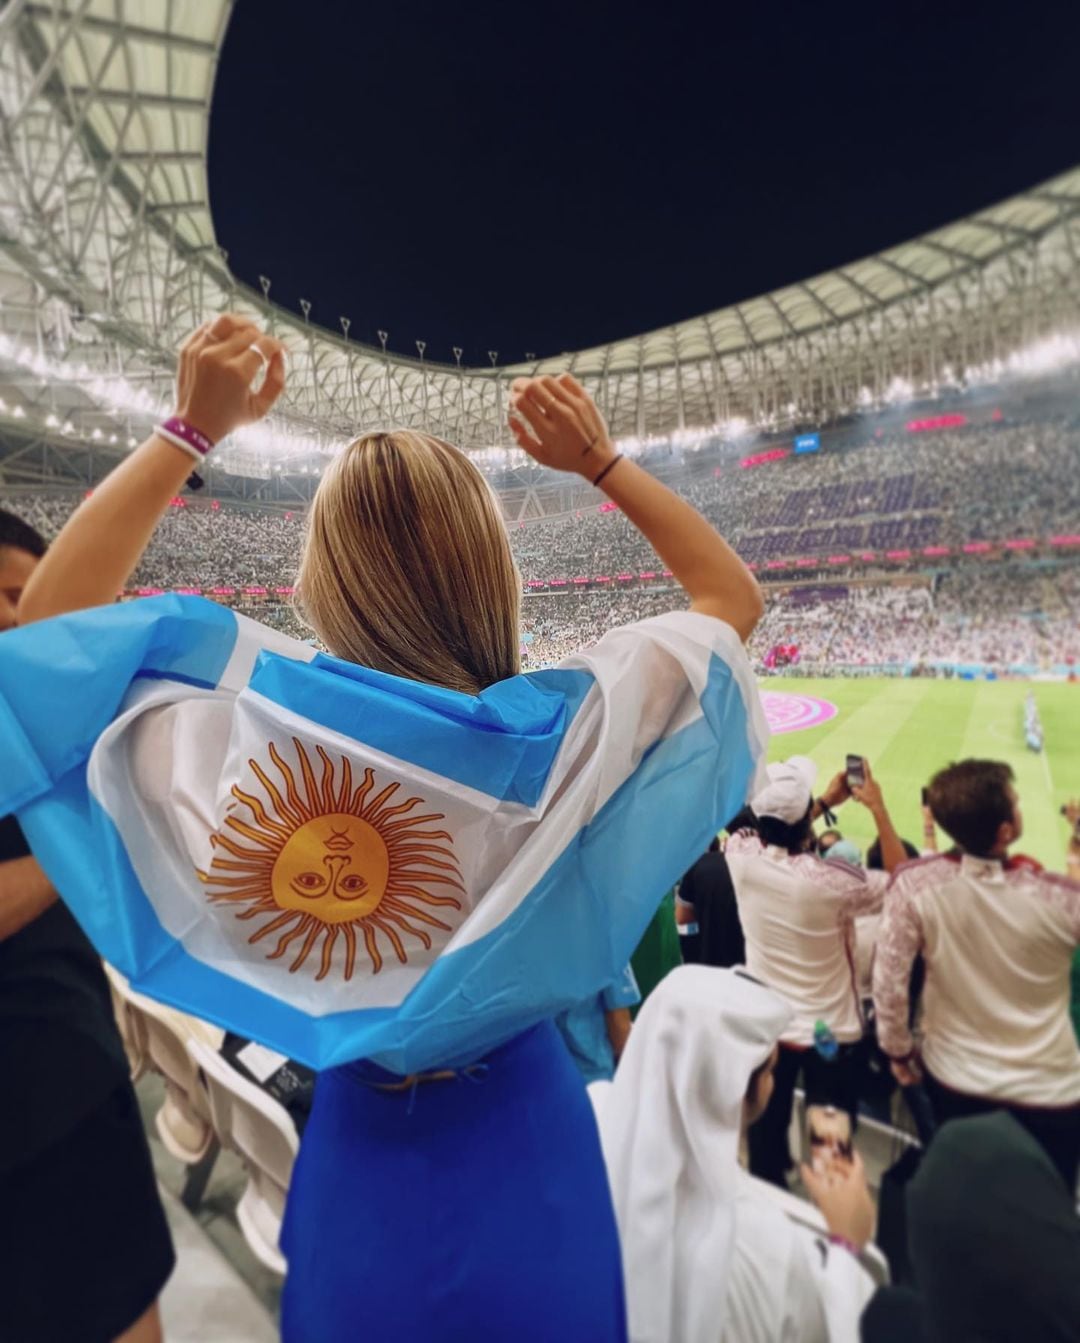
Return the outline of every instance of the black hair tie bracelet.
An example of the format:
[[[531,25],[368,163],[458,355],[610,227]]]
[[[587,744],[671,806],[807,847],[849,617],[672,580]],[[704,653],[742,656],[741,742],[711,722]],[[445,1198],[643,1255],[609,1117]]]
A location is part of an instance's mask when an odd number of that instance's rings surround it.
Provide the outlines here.
[[[594,487],[599,486],[602,480],[623,457],[621,453],[615,456],[599,473],[592,482]]]

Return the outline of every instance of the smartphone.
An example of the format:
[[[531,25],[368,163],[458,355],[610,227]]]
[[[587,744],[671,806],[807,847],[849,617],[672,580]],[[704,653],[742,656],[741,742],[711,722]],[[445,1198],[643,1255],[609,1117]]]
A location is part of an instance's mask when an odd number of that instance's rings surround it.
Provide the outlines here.
[[[826,1166],[835,1160],[851,1161],[853,1156],[851,1118],[847,1112],[830,1106],[810,1105],[807,1109],[807,1125],[811,1167]]]
[[[921,803],[924,808],[929,806],[929,791],[927,786],[923,786],[921,790]]]
[[[866,781],[864,759],[860,755],[847,754],[846,759],[846,780],[849,788],[862,787]]]

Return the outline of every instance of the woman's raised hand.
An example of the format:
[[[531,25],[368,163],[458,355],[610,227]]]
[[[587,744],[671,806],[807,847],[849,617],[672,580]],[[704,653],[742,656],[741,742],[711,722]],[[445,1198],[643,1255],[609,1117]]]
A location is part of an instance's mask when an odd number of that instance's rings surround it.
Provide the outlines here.
[[[695,508],[616,451],[603,418],[594,401],[568,372],[558,377],[516,378],[511,386],[510,427],[519,446],[536,461],[555,470],[573,472],[602,487],[607,496],[642,533],[691,598],[691,611],[728,622],[745,641],[763,612],[762,596],[752,573]]]
[[[572,375],[566,373],[556,377],[517,378],[512,382],[510,427],[519,446],[538,462],[553,469],[576,473],[592,480],[616,455],[604,420],[593,400]]]
[[[252,320],[227,312],[198,328],[181,348],[177,379],[177,414],[215,443],[240,426],[257,421],[265,416],[283,391],[285,380],[284,349],[280,341],[263,333]],[[253,390],[253,382],[265,367],[265,376],[257,390]]]

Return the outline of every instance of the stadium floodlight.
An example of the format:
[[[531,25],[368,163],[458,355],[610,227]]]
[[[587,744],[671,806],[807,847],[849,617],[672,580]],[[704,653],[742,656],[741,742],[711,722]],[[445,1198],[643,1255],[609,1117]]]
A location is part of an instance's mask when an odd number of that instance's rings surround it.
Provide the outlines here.
[[[1009,370],[1022,375],[1038,375],[1057,371],[1080,361],[1080,341],[1075,334],[1058,334],[1010,354],[1007,363]]]

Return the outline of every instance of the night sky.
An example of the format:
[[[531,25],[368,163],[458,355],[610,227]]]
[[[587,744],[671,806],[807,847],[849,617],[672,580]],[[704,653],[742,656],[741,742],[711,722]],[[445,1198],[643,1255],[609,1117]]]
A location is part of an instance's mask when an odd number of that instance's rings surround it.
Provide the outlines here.
[[[426,358],[452,362],[451,346],[463,346],[465,364],[508,363],[633,335],[767,291],[905,241],[1080,163],[1080,5],[840,4],[579,4],[464,4],[423,0],[238,0],[225,43],[210,122],[210,197],[217,234],[236,275],[256,286],[261,273],[273,278],[272,299],[296,311],[301,294],[313,302],[312,318],[337,331],[340,313],[352,317],[352,337],[375,344],[381,326],[394,350],[415,355],[415,339],[427,340]]]

